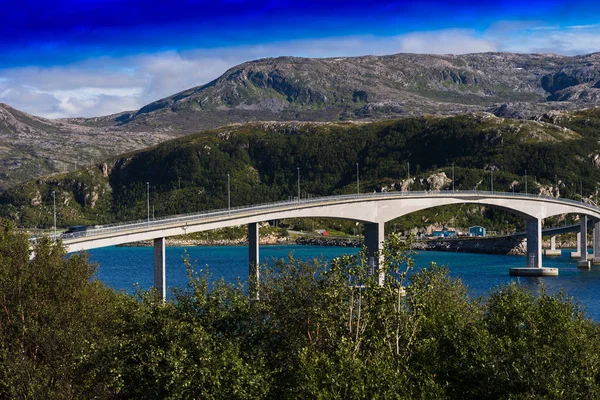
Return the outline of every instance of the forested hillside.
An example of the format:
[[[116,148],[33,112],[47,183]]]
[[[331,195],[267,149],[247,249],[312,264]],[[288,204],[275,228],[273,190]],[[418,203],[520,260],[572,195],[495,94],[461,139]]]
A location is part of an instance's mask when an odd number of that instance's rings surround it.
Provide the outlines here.
[[[451,117],[420,117],[369,123],[260,123],[231,126],[203,132],[167,142],[140,152],[122,155],[103,164],[68,174],[57,174],[26,183],[0,195],[0,213],[25,226],[49,227],[52,223],[52,191],[56,192],[59,225],[65,226],[77,223],[93,224],[146,218],[147,181],[154,215],[159,216],[227,207],[227,175],[230,174],[232,207],[262,202],[283,200],[297,195],[298,172],[302,197],[356,192],[356,163],[358,163],[361,192],[408,190],[407,167],[410,167],[411,190],[444,190],[450,188],[453,163],[456,190],[490,190],[493,170],[494,190],[524,192],[527,173],[528,192],[580,199],[580,189],[586,198],[595,201],[596,187],[600,181],[599,158],[600,110],[590,110],[582,112],[547,115],[543,121],[510,120],[487,114],[473,114]]]
[[[213,81],[152,102],[137,110],[122,111],[114,115],[53,120],[32,116],[0,102],[0,190],[49,173],[67,171],[129,151],[135,151],[174,138],[230,124],[260,121],[370,121],[392,118],[431,115],[457,115],[469,112],[489,112],[497,116],[519,119],[534,119],[554,110],[575,110],[600,105],[600,53],[569,57],[551,54],[478,53],[458,55],[398,54],[383,56],[316,58],[280,57],[250,61],[231,68]]]

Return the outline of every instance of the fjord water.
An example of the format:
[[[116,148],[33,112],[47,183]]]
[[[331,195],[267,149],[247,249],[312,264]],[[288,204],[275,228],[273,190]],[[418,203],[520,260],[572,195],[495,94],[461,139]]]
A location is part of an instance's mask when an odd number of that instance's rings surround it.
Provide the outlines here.
[[[469,288],[471,296],[485,295],[498,286],[515,280],[534,293],[538,293],[543,285],[549,293],[557,293],[562,289],[570,296],[585,306],[588,315],[600,323],[600,266],[587,270],[578,270],[576,260],[570,260],[570,250],[563,250],[561,256],[553,258],[544,257],[543,262],[545,266],[559,268],[559,277],[511,277],[507,274],[510,267],[523,267],[526,261],[524,256],[507,256],[441,252],[417,252],[415,258],[415,270],[428,266],[431,261],[447,267],[451,276],[460,278]],[[183,259],[187,253],[191,262],[196,264],[198,269],[209,269],[212,279],[218,280],[222,278],[227,282],[246,281],[248,272],[247,261],[248,251],[246,246],[216,246],[214,247],[168,247],[166,251],[166,272],[168,288],[185,287],[188,281]],[[137,288],[148,289],[153,285],[153,247],[108,247],[89,251],[91,261],[99,263],[98,278],[111,288],[132,292]],[[359,250],[355,248],[289,245],[260,247],[262,261],[272,263],[274,259],[287,258],[291,253],[296,258],[306,260],[318,258],[328,261],[343,254],[356,254]]]

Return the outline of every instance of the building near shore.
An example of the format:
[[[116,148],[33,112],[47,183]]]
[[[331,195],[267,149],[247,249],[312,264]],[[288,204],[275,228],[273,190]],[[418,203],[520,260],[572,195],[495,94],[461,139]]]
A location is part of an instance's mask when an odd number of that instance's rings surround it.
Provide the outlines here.
[[[481,226],[473,226],[469,227],[469,236],[476,237],[485,237],[486,235],[486,228]]]
[[[439,230],[434,230],[432,234],[433,238],[437,238],[453,237],[457,236],[457,232],[453,229],[449,229],[445,227],[443,229]]]

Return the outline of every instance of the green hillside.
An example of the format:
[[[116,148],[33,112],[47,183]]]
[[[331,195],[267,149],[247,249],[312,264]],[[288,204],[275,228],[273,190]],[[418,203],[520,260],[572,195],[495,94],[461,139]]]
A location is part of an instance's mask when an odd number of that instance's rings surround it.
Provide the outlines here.
[[[59,226],[82,223],[90,225],[147,218],[147,181],[149,185],[151,207],[156,217],[227,207],[227,174],[230,174],[232,207],[271,201],[284,200],[296,195],[299,169],[301,196],[316,196],[356,192],[356,163],[359,167],[361,192],[406,189],[407,166],[410,162],[411,190],[450,189],[453,163],[456,190],[490,190],[492,169],[495,191],[525,192],[525,171],[527,171],[529,193],[552,192],[558,178],[560,197],[580,199],[580,179],[584,195],[595,199],[596,187],[600,181],[600,171],[594,162],[600,150],[600,111],[595,110],[551,116],[540,122],[498,118],[488,114],[472,114],[453,117],[420,117],[369,123],[258,123],[224,127],[169,141],[143,151],[120,156],[101,165],[67,174],[58,174],[25,183],[0,195],[0,215],[9,217],[22,226],[48,227],[52,225],[52,190],[56,193]],[[490,213],[477,207],[466,206],[449,210],[453,218],[467,224],[485,217],[499,224],[494,228],[512,227],[518,220],[497,212]],[[410,218],[424,218],[434,222],[446,222],[447,216],[436,210]]]

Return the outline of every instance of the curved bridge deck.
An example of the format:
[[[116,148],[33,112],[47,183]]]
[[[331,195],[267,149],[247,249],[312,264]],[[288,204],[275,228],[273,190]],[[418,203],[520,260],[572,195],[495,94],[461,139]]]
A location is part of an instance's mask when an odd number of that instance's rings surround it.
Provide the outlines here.
[[[363,222],[365,227],[365,244],[375,263],[379,264],[379,256],[384,238],[384,223],[398,217],[429,208],[455,204],[479,204],[500,208],[523,217],[527,223],[527,268],[542,268],[541,253],[542,219],[556,215],[574,213],[580,215],[580,231],[586,231],[589,218],[594,224],[594,230],[600,232],[600,208],[573,200],[506,192],[450,191],[422,192],[394,192],[322,197],[296,201],[286,201],[183,215],[105,226],[75,233],[62,235],[63,243],[69,252],[154,239],[155,247],[155,283],[165,294],[164,273],[164,238],[179,235],[245,224],[249,226],[249,261],[251,278],[258,281],[258,223],[278,219],[309,217],[339,218]],[[600,233],[594,239],[594,248],[600,252]],[[580,235],[582,247],[587,250],[586,235]]]
[[[403,215],[433,207],[454,204],[482,204],[499,207],[527,218],[544,218],[555,215],[569,213],[584,214],[594,219],[600,219],[600,208],[572,200],[532,195],[491,192],[461,192],[441,191],[439,192],[396,192],[324,197],[298,201],[287,201],[182,215],[163,217],[148,221],[141,220],[127,223],[110,225],[62,236],[63,242],[69,251],[75,251],[171,236],[276,219],[306,217],[323,217],[347,219],[370,223],[383,223]]]

